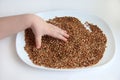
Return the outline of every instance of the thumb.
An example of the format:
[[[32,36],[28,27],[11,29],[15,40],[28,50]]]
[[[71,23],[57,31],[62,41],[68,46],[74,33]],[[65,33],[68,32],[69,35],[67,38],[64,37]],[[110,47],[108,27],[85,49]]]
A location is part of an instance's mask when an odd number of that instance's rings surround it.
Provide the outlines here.
[[[42,36],[37,36],[35,39],[36,44],[36,48],[39,49],[41,46],[41,40],[42,42],[41,38],[42,40]]]

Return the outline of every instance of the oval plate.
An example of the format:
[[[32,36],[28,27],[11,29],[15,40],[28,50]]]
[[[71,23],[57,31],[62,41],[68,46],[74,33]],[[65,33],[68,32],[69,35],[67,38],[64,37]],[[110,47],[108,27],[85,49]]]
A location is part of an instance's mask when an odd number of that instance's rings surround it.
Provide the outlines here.
[[[16,40],[16,48],[18,56],[27,64],[33,67],[41,69],[53,70],[66,71],[80,70],[85,69],[89,69],[97,67],[101,67],[103,65],[107,63],[113,58],[115,51],[115,43],[114,38],[112,34],[112,32],[107,24],[100,18],[96,16],[84,13],[82,13],[79,11],[51,11],[49,12],[37,13],[36,15],[40,16],[41,17],[45,20],[51,19],[57,16],[57,17],[68,16],[72,16],[77,18],[83,23],[85,23],[87,21],[90,23],[92,23],[99,26],[100,29],[101,27],[101,29],[106,36],[107,38],[107,46],[105,50],[104,54],[101,60],[96,64],[92,66],[80,68],[68,69],[60,69],[50,68],[42,66],[40,66],[33,64],[31,60],[29,59],[28,55],[24,49],[25,45],[25,43],[24,30],[23,32],[19,32],[17,35]]]

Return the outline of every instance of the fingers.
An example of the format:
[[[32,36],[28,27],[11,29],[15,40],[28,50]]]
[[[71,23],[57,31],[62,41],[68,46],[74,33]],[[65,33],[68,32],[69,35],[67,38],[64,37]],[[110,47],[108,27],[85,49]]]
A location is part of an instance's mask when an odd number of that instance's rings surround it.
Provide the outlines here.
[[[67,37],[66,39],[62,34],[61,36],[60,34],[55,37],[59,39],[60,39],[66,42],[67,41]]]
[[[62,30],[60,30],[59,33],[60,34],[65,37],[68,38],[69,36],[66,31]]]
[[[57,38],[66,42],[68,37],[69,37],[69,36],[66,31],[59,28],[51,24],[47,24],[47,26],[43,28],[45,29],[41,30],[39,33],[37,32],[38,33],[34,32],[34,33],[36,37],[35,36],[36,48],[40,49],[39,48],[41,47],[42,37],[44,35],[48,35],[52,37]],[[41,29],[42,29],[42,28],[41,27]]]
[[[59,28],[53,25],[50,25],[52,26],[48,26],[50,27],[49,30],[48,34],[46,35],[52,36],[52,37],[60,39],[66,42],[68,37],[69,37],[69,36],[66,31]]]
[[[42,40],[41,41],[42,37],[43,36],[40,36],[35,38],[36,43],[36,47],[38,50],[41,46],[41,42]]]
[[[52,33],[48,36],[51,36],[55,38],[57,38],[66,42],[67,40],[67,38],[63,35],[57,32],[53,33]]]

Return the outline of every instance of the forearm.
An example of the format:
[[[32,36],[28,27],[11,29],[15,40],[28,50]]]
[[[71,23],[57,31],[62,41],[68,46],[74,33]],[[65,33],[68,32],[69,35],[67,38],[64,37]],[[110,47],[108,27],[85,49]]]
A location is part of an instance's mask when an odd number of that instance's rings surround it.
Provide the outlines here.
[[[25,15],[21,15],[6,17],[0,18],[0,39],[10,35],[21,31],[27,28],[31,27],[32,23],[31,21],[33,20],[30,19],[30,15],[28,14],[23,14]]]

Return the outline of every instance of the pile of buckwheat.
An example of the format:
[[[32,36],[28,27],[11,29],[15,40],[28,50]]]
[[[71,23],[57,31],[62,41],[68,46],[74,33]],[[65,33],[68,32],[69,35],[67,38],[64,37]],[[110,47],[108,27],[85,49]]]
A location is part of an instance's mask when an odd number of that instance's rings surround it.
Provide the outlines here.
[[[35,40],[34,35],[31,29],[30,28],[25,30],[25,43],[26,41],[25,49],[28,54],[29,57],[33,63],[37,65],[42,66],[53,68],[75,68],[91,66],[99,62],[99,61],[103,56],[106,46],[107,39],[105,35],[100,28],[96,25],[91,24],[87,22],[85,23],[90,29],[90,30],[85,27],[77,18],[73,17],[68,17],[64,16],[66,17],[57,17],[53,19],[48,20],[47,22],[57,26],[65,30],[66,30],[70,37],[68,38],[68,42],[65,42],[55,38],[48,36],[43,36],[42,39],[42,45],[40,49],[37,49],[35,46]]]

